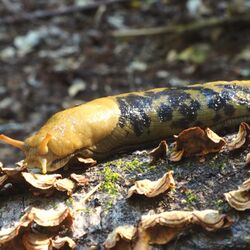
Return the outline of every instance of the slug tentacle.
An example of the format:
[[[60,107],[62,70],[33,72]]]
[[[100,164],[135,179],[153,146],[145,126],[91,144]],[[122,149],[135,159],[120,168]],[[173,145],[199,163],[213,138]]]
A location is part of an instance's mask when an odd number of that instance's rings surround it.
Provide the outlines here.
[[[63,167],[69,160],[80,155],[83,158],[91,158],[95,160],[102,159],[117,152],[121,152],[132,149],[158,142],[165,138],[170,137],[189,127],[198,126],[215,128],[215,131],[227,127],[233,127],[242,121],[250,122],[250,81],[218,81],[204,84],[198,84],[186,86],[178,88],[158,88],[149,90],[142,92],[134,92],[101,98],[92,101],[57,113],[50,118],[39,131],[22,142],[0,135],[0,140],[19,148],[26,154],[25,163],[30,167],[36,167],[41,169],[45,173],[46,171],[51,172]]]
[[[48,153],[48,142],[51,140],[52,136],[50,133],[47,133],[47,134],[38,147],[38,152],[39,150],[40,155],[44,155]]]
[[[4,141],[4,142],[13,146],[22,150],[23,152],[24,148],[24,142],[22,141],[16,140],[6,136],[2,134],[0,136],[0,141]]]

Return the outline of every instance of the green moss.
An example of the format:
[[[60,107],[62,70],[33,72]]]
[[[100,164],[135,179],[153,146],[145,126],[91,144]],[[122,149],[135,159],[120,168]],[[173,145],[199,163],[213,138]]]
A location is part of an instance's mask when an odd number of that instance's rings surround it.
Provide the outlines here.
[[[88,207],[83,207],[85,208],[81,208],[77,209],[77,212],[83,212],[87,214],[90,214],[92,211],[92,209]]]
[[[105,208],[105,210],[108,210],[112,208],[114,203],[113,199],[111,199],[107,201]]]
[[[73,207],[74,203],[74,199],[71,197],[69,197],[65,202],[68,207]]]
[[[187,190],[185,193],[186,197],[186,201],[189,203],[193,203],[193,202],[197,201],[197,197],[196,196],[192,191],[193,190]]]
[[[114,162],[114,163],[117,168],[122,169],[122,168],[125,163],[123,160],[120,159]]]
[[[141,169],[143,163],[139,160],[137,159],[139,158],[136,158],[131,161],[129,162],[124,162],[123,166],[122,167],[123,170],[132,171],[144,172],[143,171],[142,167]]]
[[[104,177],[104,181],[102,185],[102,189],[109,194],[113,195],[117,195],[118,191],[116,182],[120,179],[120,175],[112,170],[109,166],[105,166],[102,172],[102,173]]]
[[[222,199],[219,199],[214,202],[214,203],[218,211],[223,212],[228,212],[230,209],[230,207],[226,201]]]
[[[225,169],[226,165],[225,163],[221,163],[219,166],[219,169],[222,171]]]
[[[155,165],[147,165],[149,166],[145,169],[148,171],[153,171],[158,167]]]
[[[169,192],[171,194],[175,194],[176,192],[176,188],[174,187],[172,187]]]
[[[227,163],[225,158],[220,156],[221,155],[216,154],[218,155],[213,156],[211,159],[210,161],[209,159],[208,165],[209,163],[209,167],[214,168],[218,168],[216,169],[220,168],[218,169],[223,170],[226,168]]]
[[[137,158],[136,158],[131,161],[125,161],[121,159],[118,160],[112,163],[117,167],[117,168],[122,170],[125,171],[129,171],[129,172],[131,171],[144,172],[144,169],[141,167],[145,164]]]
[[[52,205],[53,209],[57,209],[58,207],[58,203],[52,203]]]

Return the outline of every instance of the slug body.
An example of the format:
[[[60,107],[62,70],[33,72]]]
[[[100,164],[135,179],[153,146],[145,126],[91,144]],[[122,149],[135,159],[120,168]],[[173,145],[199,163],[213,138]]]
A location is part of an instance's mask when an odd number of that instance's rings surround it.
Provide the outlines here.
[[[17,146],[23,150],[26,156],[25,161],[28,166],[41,168],[45,172],[52,172],[63,166],[72,158],[78,156],[85,158],[102,159],[116,152],[122,151],[160,140],[178,133],[184,129],[194,126],[207,127],[211,127],[216,130],[225,127],[229,127],[237,125],[241,121],[250,121],[250,81],[233,81],[231,82],[220,81],[203,84],[199,84],[176,88],[159,88],[150,90],[143,92],[134,92],[113,96],[101,98],[92,101],[57,113],[51,117],[39,131],[27,139],[23,142],[13,140],[3,135],[0,139],[5,141],[10,144]]]

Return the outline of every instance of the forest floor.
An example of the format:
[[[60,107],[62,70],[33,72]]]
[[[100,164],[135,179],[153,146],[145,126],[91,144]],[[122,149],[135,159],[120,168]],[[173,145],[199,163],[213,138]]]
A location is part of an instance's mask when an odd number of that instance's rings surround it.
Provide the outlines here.
[[[54,113],[62,109],[103,96],[158,87],[179,86],[216,80],[250,79],[249,63],[250,59],[250,7],[248,1],[218,1],[218,3],[191,0],[185,1],[150,0],[144,1],[135,0],[127,1],[89,1],[85,0],[59,1],[5,1],[0,4],[0,132],[14,138],[22,140],[35,131]],[[91,180],[90,189],[105,180],[105,172],[108,167],[121,176],[117,181],[118,195],[109,194],[104,189],[94,195],[87,206],[89,212],[81,211],[82,234],[78,239],[77,249],[101,248],[106,237],[114,228],[123,223],[129,224],[137,222],[141,215],[151,211],[158,212],[180,209],[217,209],[231,214],[237,222],[232,229],[214,234],[203,232],[196,228],[192,229],[169,245],[154,249],[249,249],[250,217],[249,212],[238,213],[229,208],[223,199],[223,193],[237,188],[248,176],[248,167],[243,167],[246,150],[233,154],[225,153],[208,156],[204,162],[200,162],[198,158],[192,158],[177,164],[163,162],[152,168],[148,163],[148,157],[144,151],[121,156],[86,170],[85,175]],[[125,199],[126,190],[131,184],[131,180],[148,178],[154,180],[160,177],[169,169],[173,169],[177,184],[176,192],[168,196],[162,195],[154,199],[140,198]],[[10,214],[15,214],[15,219],[19,218],[29,206],[46,207],[53,207],[56,202],[72,206],[66,197],[57,196],[52,203],[51,198],[35,199],[27,192],[21,192],[10,197],[2,194],[0,205],[0,217],[11,219]],[[1,143],[0,160],[7,166],[12,166],[23,157],[22,153]],[[0,219],[0,226],[4,227],[11,222]],[[60,6],[65,6],[66,14],[60,14]],[[121,161],[128,168],[119,168]]]

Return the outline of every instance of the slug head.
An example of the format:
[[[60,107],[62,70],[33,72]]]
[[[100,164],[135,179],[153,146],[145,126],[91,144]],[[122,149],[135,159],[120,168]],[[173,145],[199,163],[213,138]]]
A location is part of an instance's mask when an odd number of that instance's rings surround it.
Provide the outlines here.
[[[24,161],[28,168],[39,168],[44,175],[48,172],[52,172],[58,169],[63,166],[67,163],[69,159],[67,157],[63,159],[62,160],[51,151],[48,146],[49,141],[52,139],[52,135],[48,133],[47,134],[36,146],[31,146],[26,142],[15,140],[4,135],[0,135],[0,140],[17,148],[21,149],[24,153],[26,157]]]

